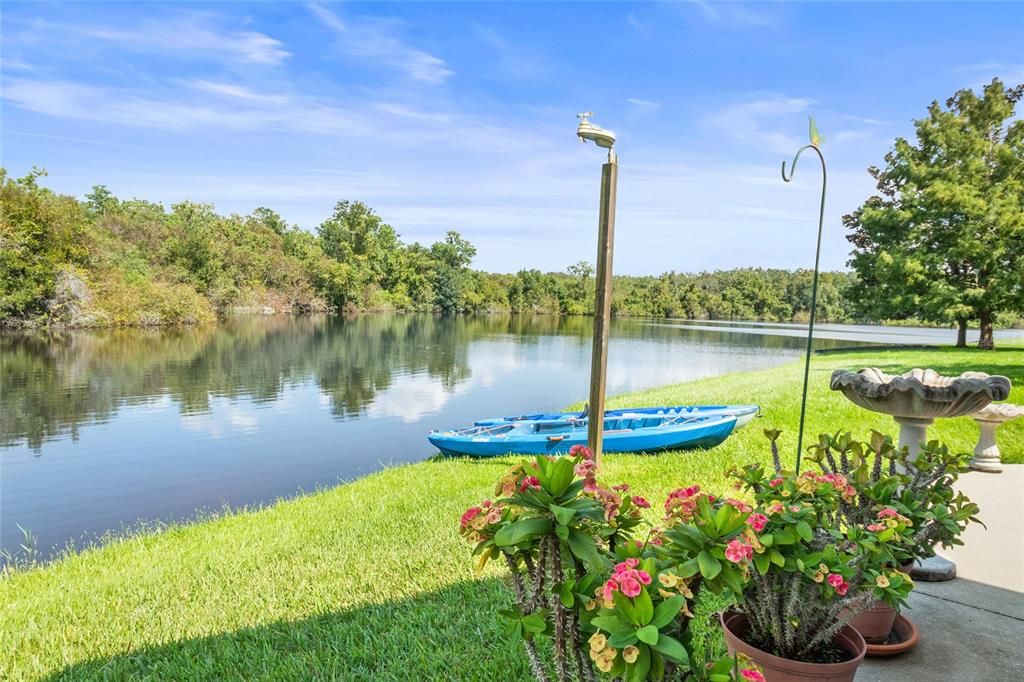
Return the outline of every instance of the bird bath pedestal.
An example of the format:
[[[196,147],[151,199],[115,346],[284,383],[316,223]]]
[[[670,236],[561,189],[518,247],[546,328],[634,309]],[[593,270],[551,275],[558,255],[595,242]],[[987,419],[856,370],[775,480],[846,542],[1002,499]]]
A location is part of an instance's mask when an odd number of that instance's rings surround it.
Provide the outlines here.
[[[833,373],[830,384],[832,390],[841,391],[847,399],[865,409],[891,415],[900,426],[899,447],[908,447],[911,458],[916,457],[922,443],[927,442],[927,428],[938,418],[955,417],[975,413],[989,405],[992,401],[1005,400],[1010,390],[1009,378],[977,372],[966,372],[957,377],[945,377],[932,370],[914,369],[902,375],[891,376],[876,368],[866,368],[856,372],[838,370]]]
[[[980,431],[979,440],[974,451],[974,456],[970,461],[971,469],[985,472],[998,473],[1002,472],[1001,454],[997,444],[995,435],[998,427],[1007,421],[1024,416],[1024,406],[1011,404],[991,404],[980,410],[970,415],[978,423]]]

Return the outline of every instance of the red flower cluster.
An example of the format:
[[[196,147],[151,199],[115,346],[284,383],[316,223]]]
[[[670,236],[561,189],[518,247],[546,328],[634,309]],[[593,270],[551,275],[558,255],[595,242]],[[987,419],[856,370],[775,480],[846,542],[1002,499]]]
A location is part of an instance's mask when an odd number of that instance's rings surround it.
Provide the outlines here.
[[[666,520],[686,523],[690,522],[697,507],[697,501],[702,495],[712,502],[716,499],[713,496],[701,493],[698,484],[684,488],[680,488],[671,492],[665,502]]]
[[[570,448],[569,455],[573,457],[581,456],[582,460],[574,467],[574,473],[585,481],[584,490],[587,492],[593,492],[597,489],[596,474],[596,464],[593,453],[588,447],[581,445],[575,445]]]
[[[843,596],[847,593],[849,586],[848,582],[839,574],[833,573],[828,575],[827,580],[828,584],[833,587],[839,596]]]
[[[541,487],[539,480],[534,476],[530,475],[523,478],[519,486],[519,492],[523,492],[529,489],[534,490],[539,490]]]
[[[639,562],[636,558],[630,558],[616,565],[613,574],[606,583],[603,589],[603,597],[606,602],[612,601],[614,591],[620,591],[627,597],[635,597],[639,595],[643,585],[651,585],[651,577],[646,571],[635,569]]]
[[[737,564],[744,560],[749,560],[753,557],[754,550],[752,546],[743,542],[739,539],[733,539],[727,546],[725,552],[725,557],[730,561]]]
[[[769,521],[768,517],[760,513],[753,513],[746,519],[746,523],[756,532],[761,532]]]

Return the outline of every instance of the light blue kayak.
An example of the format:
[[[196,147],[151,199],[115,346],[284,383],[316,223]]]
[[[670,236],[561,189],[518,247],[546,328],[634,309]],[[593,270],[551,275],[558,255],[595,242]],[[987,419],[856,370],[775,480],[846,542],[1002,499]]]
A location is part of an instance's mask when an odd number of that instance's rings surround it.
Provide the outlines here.
[[[740,429],[752,420],[759,411],[759,405],[711,405],[683,406],[667,406],[613,409],[604,411],[606,419],[625,417],[632,415],[674,416],[680,414],[691,416],[703,415],[708,416],[737,416],[736,430]],[[585,418],[587,415],[583,412],[568,412],[564,413],[542,413],[481,419],[474,423],[478,426],[494,425],[509,422],[530,421],[573,421]]]
[[[427,437],[444,455],[459,456],[489,457],[510,454],[535,455],[566,454],[573,445],[587,445],[588,418],[575,419],[537,420],[519,419],[446,431],[432,431]],[[639,414],[611,417],[604,420],[603,448],[605,452],[618,453],[643,452],[714,447],[726,439],[734,430],[738,420],[735,415],[677,413],[672,415]]]

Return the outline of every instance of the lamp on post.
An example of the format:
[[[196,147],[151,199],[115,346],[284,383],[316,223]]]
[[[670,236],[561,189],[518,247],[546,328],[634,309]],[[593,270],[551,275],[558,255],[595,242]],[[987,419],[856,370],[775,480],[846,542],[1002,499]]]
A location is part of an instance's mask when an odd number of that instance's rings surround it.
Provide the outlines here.
[[[589,401],[588,443],[594,454],[596,464],[600,466],[602,457],[604,414],[608,345],[611,310],[611,294],[615,212],[618,167],[616,154],[613,149],[615,138],[614,134],[591,123],[588,119],[592,112],[578,114],[579,120],[577,134],[582,144],[589,140],[600,147],[608,149],[607,161],[602,165],[598,233],[598,249],[596,267],[596,283],[593,344]]]

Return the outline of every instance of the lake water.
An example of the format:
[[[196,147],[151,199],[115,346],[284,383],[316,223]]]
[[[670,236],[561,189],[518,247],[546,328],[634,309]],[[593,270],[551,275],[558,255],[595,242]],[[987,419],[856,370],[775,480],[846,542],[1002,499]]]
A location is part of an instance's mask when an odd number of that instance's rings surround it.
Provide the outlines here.
[[[57,336],[0,334],[0,543],[13,550],[23,538],[18,526],[31,530],[45,554],[70,542],[80,546],[98,535],[135,526],[138,522],[191,518],[197,511],[264,503],[356,477],[390,464],[420,460],[435,454],[425,437],[429,429],[467,425],[477,418],[563,407],[587,395],[592,325],[590,318],[508,317],[441,318],[413,314],[401,316],[243,318],[200,329],[78,332]],[[615,320],[610,345],[608,392],[613,393],[777,364],[800,356],[804,343],[800,326],[676,321]],[[818,348],[871,343],[952,343],[952,331],[822,325]]]

